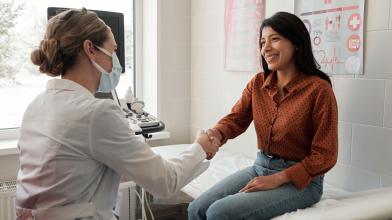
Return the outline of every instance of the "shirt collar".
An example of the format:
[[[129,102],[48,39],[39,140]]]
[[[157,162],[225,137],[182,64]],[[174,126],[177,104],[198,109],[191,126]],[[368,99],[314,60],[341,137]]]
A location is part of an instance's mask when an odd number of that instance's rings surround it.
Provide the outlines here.
[[[266,88],[271,89],[275,87],[276,85],[277,78],[277,74],[276,71],[274,71],[270,73],[265,80],[262,86],[262,88]]]
[[[290,92],[294,91],[298,89],[298,87],[301,87],[303,80],[304,82],[305,74],[301,73],[300,73],[286,85],[282,88],[288,92]],[[278,72],[274,71],[270,73],[265,80],[261,88],[274,89],[276,88],[277,77],[277,73]]]
[[[73,81],[66,79],[52,79],[47,82],[47,90],[63,90],[76,91],[87,96],[91,98],[94,98],[94,96],[91,92],[81,85]]]

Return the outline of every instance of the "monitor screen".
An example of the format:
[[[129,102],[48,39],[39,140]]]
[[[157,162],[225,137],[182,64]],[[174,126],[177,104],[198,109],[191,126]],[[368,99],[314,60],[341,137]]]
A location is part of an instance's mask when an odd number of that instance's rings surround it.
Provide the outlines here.
[[[118,46],[117,51],[117,55],[119,59],[120,63],[122,67],[122,72],[125,72],[125,55],[124,34],[124,16],[122,13],[114,12],[103,11],[93,10],[89,10],[95,12],[99,18],[103,20],[111,29],[113,33],[115,39]],[[49,19],[57,14],[61,12],[69,9],[70,8],[49,7],[47,10],[47,18]]]

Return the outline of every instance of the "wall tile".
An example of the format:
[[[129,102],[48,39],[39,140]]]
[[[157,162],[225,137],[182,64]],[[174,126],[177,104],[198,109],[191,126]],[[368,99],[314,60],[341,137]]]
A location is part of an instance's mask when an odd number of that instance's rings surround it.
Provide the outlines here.
[[[392,176],[381,176],[381,186],[384,187],[392,187]]]
[[[265,7],[266,7],[265,12],[266,10],[266,18],[270,17],[271,16],[275,13],[281,11],[286,11],[292,13],[294,13],[294,2],[296,1],[288,0],[266,0]]]
[[[192,97],[196,97],[211,101],[217,101],[221,100],[224,93],[222,89],[222,85],[221,80],[217,74],[213,72],[199,72],[194,74],[193,74],[192,78],[191,91]]]
[[[188,72],[189,74],[190,68],[190,45],[188,44],[164,44],[163,46],[162,44],[162,49],[160,58],[159,63],[162,67],[161,69],[166,72]]]
[[[220,45],[224,45],[224,31],[224,22],[220,19],[216,19],[216,15],[210,16],[201,15],[197,16],[192,16],[191,23],[191,35],[192,43],[195,44],[210,45],[215,46]],[[225,16],[223,14],[219,16]]]
[[[196,127],[200,127],[204,129],[207,129],[214,126],[222,116],[222,108],[217,106],[216,102],[200,99],[195,98],[191,100],[191,110],[190,108],[191,116],[191,126]]]
[[[207,0],[191,0],[191,11],[192,17],[201,15],[210,16],[217,14],[217,17],[222,19],[224,18],[219,15],[224,15],[225,5],[226,0],[213,0],[215,1]]]
[[[190,35],[191,33],[190,21],[190,17],[177,17],[179,16],[168,14],[170,15],[166,15],[164,24],[162,24],[162,28],[159,29],[162,36],[162,41],[166,44],[186,44],[190,45],[191,39]]]
[[[392,4],[390,1],[389,7],[390,5],[389,19],[389,28],[391,31],[392,27]]]
[[[336,164],[335,167],[326,174],[325,181],[330,184],[351,192],[360,191],[380,187],[380,176],[354,167],[340,164]]]
[[[391,145],[392,141],[392,129],[377,127],[357,125],[353,125],[353,129],[352,156],[352,165],[357,167],[377,173],[384,174],[392,176],[392,170],[391,161],[392,149]]]
[[[392,78],[392,63],[390,58],[389,51],[392,51],[392,41],[389,39],[392,39],[392,31],[373,31],[369,32],[366,32],[365,42],[364,59],[364,75],[358,75],[358,77],[371,78],[381,78],[383,79],[388,78]]]
[[[191,90],[190,89],[191,86],[189,72],[163,72],[162,75],[161,79],[160,79],[162,83],[160,92],[162,92],[157,96],[169,97],[169,101],[171,98],[180,99],[190,99]],[[173,81],[177,82],[176,83],[175,86],[172,85]],[[162,100],[158,100],[159,103]],[[166,100],[162,101],[166,103]],[[169,76],[171,77],[166,77]]]
[[[390,128],[392,128],[392,81],[387,81],[386,84],[386,90],[385,94],[386,94],[385,99],[385,103],[384,120],[384,126]]]
[[[389,27],[389,22],[390,0],[379,0],[375,1],[367,0],[365,4],[365,20],[366,18],[365,29],[366,31],[379,30],[387,30]]]
[[[165,129],[172,133],[170,138],[173,143],[185,143],[189,138],[189,129],[190,115],[190,111],[189,106],[190,100],[186,99],[172,97],[174,98],[168,99],[167,97],[165,103],[159,103],[159,110],[161,113],[159,117],[165,124]],[[188,127],[187,129],[183,129],[184,125]]]
[[[191,53],[191,71],[195,73],[202,72],[210,72],[219,73],[223,71],[223,60],[224,60],[223,56],[224,52],[222,47],[218,46],[213,46],[193,44],[191,46],[192,55]]]
[[[340,78],[335,78],[334,81],[336,98],[337,98],[339,113],[339,120],[355,123],[374,125],[382,126],[383,122],[383,112],[385,88],[385,80],[354,79]]]
[[[190,17],[191,15],[191,0],[166,0],[161,2],[160,1],[163,12],[170,12],[166,14],[173,15],[174,15],[178,17]]]
[[[339,145],[338,150],[339,148],[338,157],[338,162],[348,165],[351,163],[351,149],[352,131],[351,124],[343,122],[344,121],[339,121]]]
[[[255,159],[258,151],[259,151],[257,145],[257,138],[253,122],[244,133],[234,139],[229,140],[224,146],[224,150],[230,152],[237,153],[246,156],[250,158]]]

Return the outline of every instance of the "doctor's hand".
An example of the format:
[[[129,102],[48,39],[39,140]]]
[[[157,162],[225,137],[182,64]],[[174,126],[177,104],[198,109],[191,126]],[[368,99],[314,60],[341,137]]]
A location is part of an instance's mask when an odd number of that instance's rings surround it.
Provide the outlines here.
[[[218,130],[214,129],[208,129],[207,132],[207,134],[211,142],[218,148],[222,145],[221,141],[222,137],[221,133]],[[209,160],[213,158],[215,155],[215,153],[208,153],[207,155],[207,159]]]
[[[202,147],[204,151],[205,151],[207,155],[207,159],[212,159],[208,157],[210,156],[208,155],[216,155],[214,154],[218,151],[219,147],[216,146],[210,139],[210,138],[205,131],[201,130],[202,131],[199,131],[196,137],[195,142],[195,143],[199,143]]]

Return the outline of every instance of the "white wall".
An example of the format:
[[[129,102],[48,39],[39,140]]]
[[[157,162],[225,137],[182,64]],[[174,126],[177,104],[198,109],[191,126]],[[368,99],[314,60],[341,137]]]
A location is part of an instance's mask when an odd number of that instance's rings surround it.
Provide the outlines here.
[[[157,105],[157,114],[160,119],[166,123],[166,128],[171,134],[171,139],[162,141],[153,141],[149,143],[152,145],[161,145],[183,143],[189,143],[190,119],[190,27],[190,0],[148,0],[157,2],[157,21],[158,25],[157,36]],[[149,59],[147,56],[143,59]],[[150,54],[153,56],[156,54]]]
[[[341,187],[351,191],[355,191],[384,186],[392,186],[392,168],[390,161],[392,157],[392,64],[391,60],[392,42],[392,0],[381,0],[377,1],[366,1],[365,10],[365,22],[364,75],[332,76],[333,84],[338,103],[339,113],[339,162],[327,176],[327,182]],[[224,50],[224,18],[225,0],[192,0],[191,5],[191,125],[191,135],[199,129],[212,127],[222,117],[229,112],[233,104],[239,97],[244,87],[254,74],[249,72],[227,72],[223,70]],[[231,151],[242,153],[254,158],[257,150],[255,131],[252,124],[248,131],[236,139],[228,142],[225,148]],[[266,0],[266,17],[270,16],[277,11],[294,12],[294,0]]]

